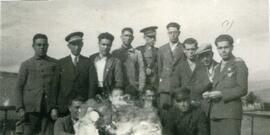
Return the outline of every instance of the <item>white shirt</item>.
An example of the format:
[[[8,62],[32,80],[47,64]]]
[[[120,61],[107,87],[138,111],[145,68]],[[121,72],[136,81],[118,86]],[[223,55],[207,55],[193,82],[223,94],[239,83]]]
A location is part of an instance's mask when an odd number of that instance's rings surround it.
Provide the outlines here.
[[[215,70],[214,65],[212,61],[212,65],[211,63],[209,70],[208,68],[208,76],[211,82],[213,82],[214,72],[214,68]]]
[[[187,60],[190,68],[192,72],[193,72],[196,66],[196,63],[189,60]]]
[[[170,42],[169,44],[170,44],[171,51],[173,52],[176,48],[178,44],[178,42],[174,44]]]
[[[72,54],[70,54],[70,55],[72,59],[73,65],[74,63],[75,67],[78,62],[79,62],[79,56],[81,55],[76,56]],[[76,60],[75,60],[77,57],[77,63],[76,63]]]
[[[99,81],[98,85],[99,87],[103,87],[103,81],[104,77],[103,79],[105,68],[107,57],[104,57],[100,58],[100,57],[96,59],[95,62],[95,66],[97,71],[98,83]]]

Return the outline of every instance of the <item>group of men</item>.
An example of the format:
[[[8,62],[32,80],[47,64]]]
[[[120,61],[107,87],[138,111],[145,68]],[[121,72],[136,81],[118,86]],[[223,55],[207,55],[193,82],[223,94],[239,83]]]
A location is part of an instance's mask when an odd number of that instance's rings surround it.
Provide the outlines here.
[[[211,133],[211,135],[240,135],[242,111],[241,97],[247,93],[247,89],[248,69],[242,59],[234,56],[232,52],[234,44],[234,39],[229,35],[225,34],[219,35],[215,40],[215,44],[218,52],[222,59],[220,64],[213,60],[213,53],[211,44],[203,44],[199,46],[197,40],[193,38],[187,38],[182,44],[179,40],[180,26],[178,23],[172,22],[166,25],[170,42],[158,48],[155,48],[157,27],[153,26],[148,27],[141,30],[144,35],[145,44],[136,48],[132,47],[133,35],[133,29],[128,27],[122,29],[121,34],[122,46],[110,53],[114,38],[114,36],[108,32],[102,33],[98,36],[98,42],[99,52],[92,55],[89,58],[81,55],[81,50],[84,44],[82,32],[75,32],[66,36],[67,46],[70,50],[70,55],[58,60],[52,58],[47,55],[48,43],[48,37],[44,34],[36,34],[33,38],[33,42],[32,46],[35,52],[34,56],[22,63],[19,73],[16,96],[18,101],[17,106],[18,112],[25,114],[24,129],[24,135],[31,135],[44,131],[47,122],[52,112],[58,112],[60,117],[65,117],[70,115],[70,101],[76,97],[81,97],[85,99],[95,98],[96,100],[109,98],[113,89],[121,89],[134,100],[140,99],[147,88],[155,91],[155,95],[158,112],[163,128],[163,134],[174,135],[182,134],[189,135],[206,135]]]

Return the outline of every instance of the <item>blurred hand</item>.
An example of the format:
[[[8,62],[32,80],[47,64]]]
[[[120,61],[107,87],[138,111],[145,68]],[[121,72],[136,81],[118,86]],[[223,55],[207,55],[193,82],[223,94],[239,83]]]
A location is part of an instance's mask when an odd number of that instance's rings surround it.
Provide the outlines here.
[[[152,70],[150,68],[146,68],[146,75],[148,75],[148,76],[152,74]]]
[[[202,96],[204,99],[209,99],[210,98],[209,95],[210,97],[210,92],[207,91],[203,93]]]
[[[22,108],[21,107],[18,111],[18,114],[20,118],[23,118],[25,115],[25,110]]]
[[[214,99],[222,98],[222,94],[221,91],[212,91],[210,92],[209,93],[209,98]]]

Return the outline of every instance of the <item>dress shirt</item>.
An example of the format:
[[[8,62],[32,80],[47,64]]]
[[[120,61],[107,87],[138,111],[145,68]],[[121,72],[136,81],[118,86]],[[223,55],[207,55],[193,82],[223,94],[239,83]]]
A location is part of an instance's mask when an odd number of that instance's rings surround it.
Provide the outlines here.
[[[103,83],[104,77],[103,79],[105,68],[107,57],[103,56],[103,57],[100,56],[96,58],[95,62],[95,66],[97,71],[98,81],[99,82],[98,85],[99,87],[103,87]]]

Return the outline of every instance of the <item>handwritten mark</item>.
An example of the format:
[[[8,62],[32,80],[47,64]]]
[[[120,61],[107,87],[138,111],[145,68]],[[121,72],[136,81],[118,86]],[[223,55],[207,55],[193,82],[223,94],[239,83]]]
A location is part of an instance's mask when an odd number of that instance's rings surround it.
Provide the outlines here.
[[[232,21],[234,20],[226,20],[222,22],[221,26],[225,31],[229,31],[232,27],[234,22]]]

